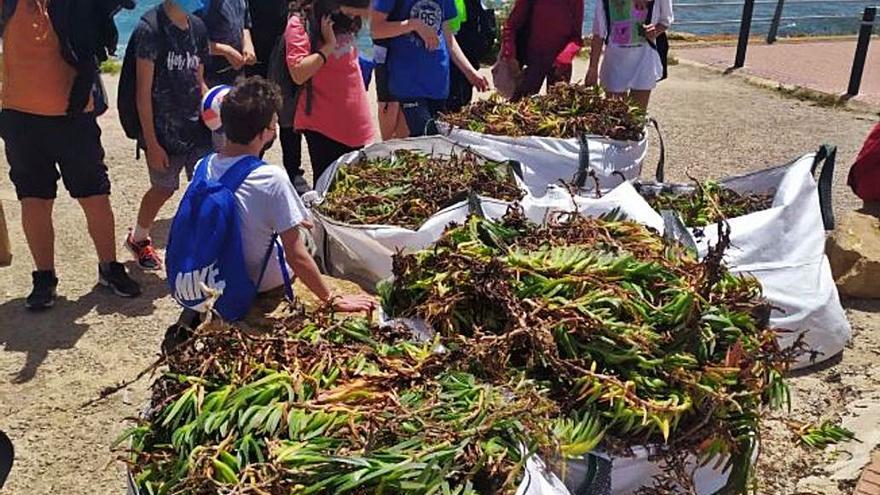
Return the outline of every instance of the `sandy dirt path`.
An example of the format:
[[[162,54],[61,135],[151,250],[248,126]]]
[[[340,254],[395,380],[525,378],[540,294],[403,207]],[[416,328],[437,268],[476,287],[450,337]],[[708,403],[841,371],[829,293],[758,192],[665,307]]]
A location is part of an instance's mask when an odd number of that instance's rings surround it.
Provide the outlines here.
[[[55,207],[57,267],[60,281],[58,306],[46,314],[28,314],[22,305],[30,287],[31,262],[20,225],[20,209],[14,198],[4,157],[0,179],[0,194],[7,215],[15,258],[11,268],[0,269],[0,427],[13,438],[19,457],[4,493],[9,495],[64,494],[123,494],[123,471],[108,447],[125,427],[124,418],[134,416],[146,399],[147,380],[94,405],[81,409],[80,404],[96,396],[102,388],[132,377],[155,360],[165,328],[177,317],[162,276],[132,269],[145,288],[143,297],[123,301],[96,287],[96,263],[82,213],[74,202],[62,194]],[[838,213],[858,205],[845,186],[845,173],[876,117],[819,107],[694,68],[673,67],[670,80],[662,84],[651,109],[663,128],[667,146],[669,178],[686,181],[686,174],[707,179],[783,163],[826,142],[839,145],[840,153],[835,184],[835,203]],[[855,302],[846,304],[856,330],[856,340],[836,369],[793,380],[797,415],[803,419],[840,412],[870,389],[877,390],[880,375],[880,328],[877,305]],[[101,119],[113,188],[112,200],[117,220],[117,236],[120,240],[133,217],[148,180],[144,162],[135,162],[133,146],[122,133],[113,110]],[[823,473],[812,466],[822,457],[790,448],[783,428],[771,424],[767,459],[781,473],[763,469],[761,493],[794,494],[797,478]],[[162,247],[177,198],[161,212],[155,238]],[[115,87],[116,79],[106,78],[107,87]],[[277,163],[277,148],[268,156]],[[130,259],[120,249],[120,259]],[[653,164],[644,173],[653,175]]]

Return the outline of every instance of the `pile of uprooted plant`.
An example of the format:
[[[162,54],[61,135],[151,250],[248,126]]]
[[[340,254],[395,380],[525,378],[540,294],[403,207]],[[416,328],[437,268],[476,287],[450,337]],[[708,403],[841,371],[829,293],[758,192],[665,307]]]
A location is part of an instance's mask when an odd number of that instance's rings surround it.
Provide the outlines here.
[[[437,352],[437,342],[416,343],[409,332],[377,328],[361,318],[340,319],[324,311],[311,314],[301,312],[280,321],[271,333],[253,335],[221,323],[205,324],[190,340],[167,354],[168,371],[153,384],[152,407],[120,441],[131,444],[125,459],[141,494],[179,493],[192,494],[388,493],[433,494],[513,493],[524,472],[526,457],[537,451],[556,452],[560,447],[582,451],[582,437],[592,438],[599,433],[560,417],[559,409],[540,385],[514,372],[493,381],[468,370],[467,360],[458,353]]]
[[[711,181],[700,182],[696,180],[692,191],[684,193],[668,191],[649,191],[644,188],[639,191],[649,204],[657,211],[672,210],[680,213],[683,223],[690,227],[700,227],[771,208],[774,198],[774,194],[740,193],[728,188],[717,182]]]
[[[448,340],[447,348],[468,353],[479,375],[502,376],[513,369],[545,385],[561,410],[596,420],[604,434],[603,446],[612,451],[640,444],[661,444],[677,456],[692,454],[705,461],[727,459],[732,469],[728,486],[735,492],[745,492],[752,472],[751,457],[758,441],[759,423],[765,406],[776,408],[789,402],[783,373],[799,349],[780,350],[774,330],[768,327],[769,309],[756,280],[727,272],[721,261],[729,237],[722,229],[722,242],[702,261],[643,226],[611,215],[599,220],[567,215],[540,227],[525,221],[520,213],[512,212],[499,224],[473,216],[464,226],[451,228],[434,247],[394,258],[394,281],[382,289],[383,305],[390,316],[420,318]],[[658,486],[689,486],[681,457],[668,463],[670,477]]]
[[[390,315],[424,318],[436,332],[432,341],[419,342],[401,325],[380,329],[361,318],[340,318],[327,311],[292,313],[278,320],[270,333],[252,334],[216,321],[202,326],[193,337],[166,354],[167,371],[153,385],[151,406],[123,439],[130,444],[125,458],[141,493],[217,494],[365,493],[512,494],[524,476],[525,461],[534,453],[560,469],[565,459],[580,457],[597,447],[623,454],[634,444],[666,445],[666,471],[645,494],[692,487],[685,456],[731,464],[730,490],[743,493],[747,487],[763,406],[781,407],[789,399],[782,373],[791,355],[777,346],[774,332],[766,326],[768,310],[756,281],[731,275],[721,266],[722,244],[702,262],[643,226],[611,216],[600,219],[560,218],[543,227],[528,223],[515,208],[499,224],[473,216],[462,226],[452,226],[432,249],[395,257],[395,280],[383,289],[383,302]]]
[[[547,94],[538,95],[512,102],[495,95],[485,100],[477,101],[458,112],[441,115],[441,120],[452,126],[481,133],[514,137],[531,136],[562,138],[577,138],[585,134],[599,135],[621,140],[640,140],[643,136],[646,120],[644,112],[628,100],[606,98],[601,88],[559,83],[550,88]]]
[[[397,150],[389,157],[371,158],[363,157],[353,164],[341,167],[318,209],[322,213],[335,220],[355,225],[392,225],[415,229],[434,214],[458,200],[463,200],[470,192],[500,200],[516,201],[522,198],[523,192],[516,182],[513,169],[509,163],[488,160],[466,149],[447,155],[433,155],[417,151]]]

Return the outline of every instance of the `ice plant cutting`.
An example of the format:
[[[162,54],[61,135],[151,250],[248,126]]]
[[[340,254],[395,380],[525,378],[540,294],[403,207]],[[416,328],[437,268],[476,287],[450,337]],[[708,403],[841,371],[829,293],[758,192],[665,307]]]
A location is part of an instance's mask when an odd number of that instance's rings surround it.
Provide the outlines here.
[[[656,210],[672,210],[680,213],[683,221],[688,227],[701,227],[728,219],[742,216],[770,208],[773,203],[773,194],[759,194],[739,193],[713,181],[696,182],[693,191],[682,194],[678,194],[670,192],[649,192],[642,189],[642,194],[651,206]]]
[[[662,444],[672,453],[692,453],[706,462],[723,462],[724,456],[732,469],[728,487],[735,492],[746,491],[764,406],[781,407],[789,401],[782,375],[795,350],[781,350],[767,321],[769,310],[754,279],[731,275],[720,263],[725,245],[715,247],[702,262],[676,244],[667,241],[644,226],[610,215],[598,220],[568,215],[541,227],[529,223],[514,210],[500,224],[473,216],[466,225],[449,229],[435,247],[395,258],[394,281],[384,288],[384,308],[392,316],[424,318],[439,334],[458,344],[448,346],[471,356],[480,375],[516,370],[544,384],[563,411],[590,416],[602,422],[603,445],[614,452],[633,445]]]
[[[463,129],[486,134],[515,137],[530,136],[561,138],[577,138],[584,134],[606,136],[613,139],[639,141],[643,136],[646,120],[644,113],[636,106],[625,100],[606,98],[601,88],[559,83],[550,88],[546,95],[538,95],[515,102],[510,102],[497,96],[475,102],[456,113],[445,114],[440,118],[445,123]]]
[[[317,208],[320,212],[337,221],[355,225],[392,225],[416,229],[427,219],[457,199],[461,200],[470,192],[501,200],[514,201],[521,199],[524,194],[517,184],[510,164],[487,160],[464,148],[450,155],[432,155],[416,151],[398,150],[388,157],[374,158],[363,157],[352,164],[340,167],[324,199]]]

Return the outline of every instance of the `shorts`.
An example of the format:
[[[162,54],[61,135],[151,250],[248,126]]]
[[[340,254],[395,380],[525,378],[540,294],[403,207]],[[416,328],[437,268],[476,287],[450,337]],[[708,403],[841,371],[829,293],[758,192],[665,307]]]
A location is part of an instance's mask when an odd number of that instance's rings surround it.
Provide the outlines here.
[[[436,119],[440,112],[445,109],[445,100],[419,99],[402,101],[401,106],[407,125],[410,131],[410,137],[418,137],[439,134],[436,124]]]
[[[74,116],[44,116],[4,109],[0,114],[0,135],[5,143],[7,161],[10,166],[10,178],[15,187],[18,198],[55,199],[57,194],[57,181],[60,177],[71,197],[76,199],[110,194],[110,181],[104,161],[105,154],[101,142],[101,130],[93,113],[85,113]]]
[[[389,80],[387,64],[376,64],[374,68],[376,92],[377,96],[377,100],[380,104],[399,101],[391,95],[389,88]]]
[[[188,180],[192,179],[193,172],[195,165],[198,161],[210,152],[206,149],[196,149],[184,154],[174,155],[168,155],[169,168],[164,171],[159,171],[147,166],[152,187],[153,186],[170,191],[176,191],[180,186],[180,172],[185,170]]]

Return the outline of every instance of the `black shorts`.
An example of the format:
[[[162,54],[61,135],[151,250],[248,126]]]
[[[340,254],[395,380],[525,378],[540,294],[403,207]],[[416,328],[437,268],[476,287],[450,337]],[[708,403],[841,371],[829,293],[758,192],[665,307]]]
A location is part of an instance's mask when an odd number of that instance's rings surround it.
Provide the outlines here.
[[[381,103],[395,102],[397,101],[390,93],[388,84],[389,80],[387,66],[387,64],[376,64],[374,68],[376,90],[377,94],[377,101]]]
[[[92,112],[74,116],[48,117],[4,109],[0,114],[0,136],[4,140],[7,160],[10,166],[10,177],[15,187],[18,198],[55,199],[57,192],[57,181],[60,176],[65,186],[73,199],[110,194],[110,182],[104,160],[104,150],[101,144],[101,131]]]

